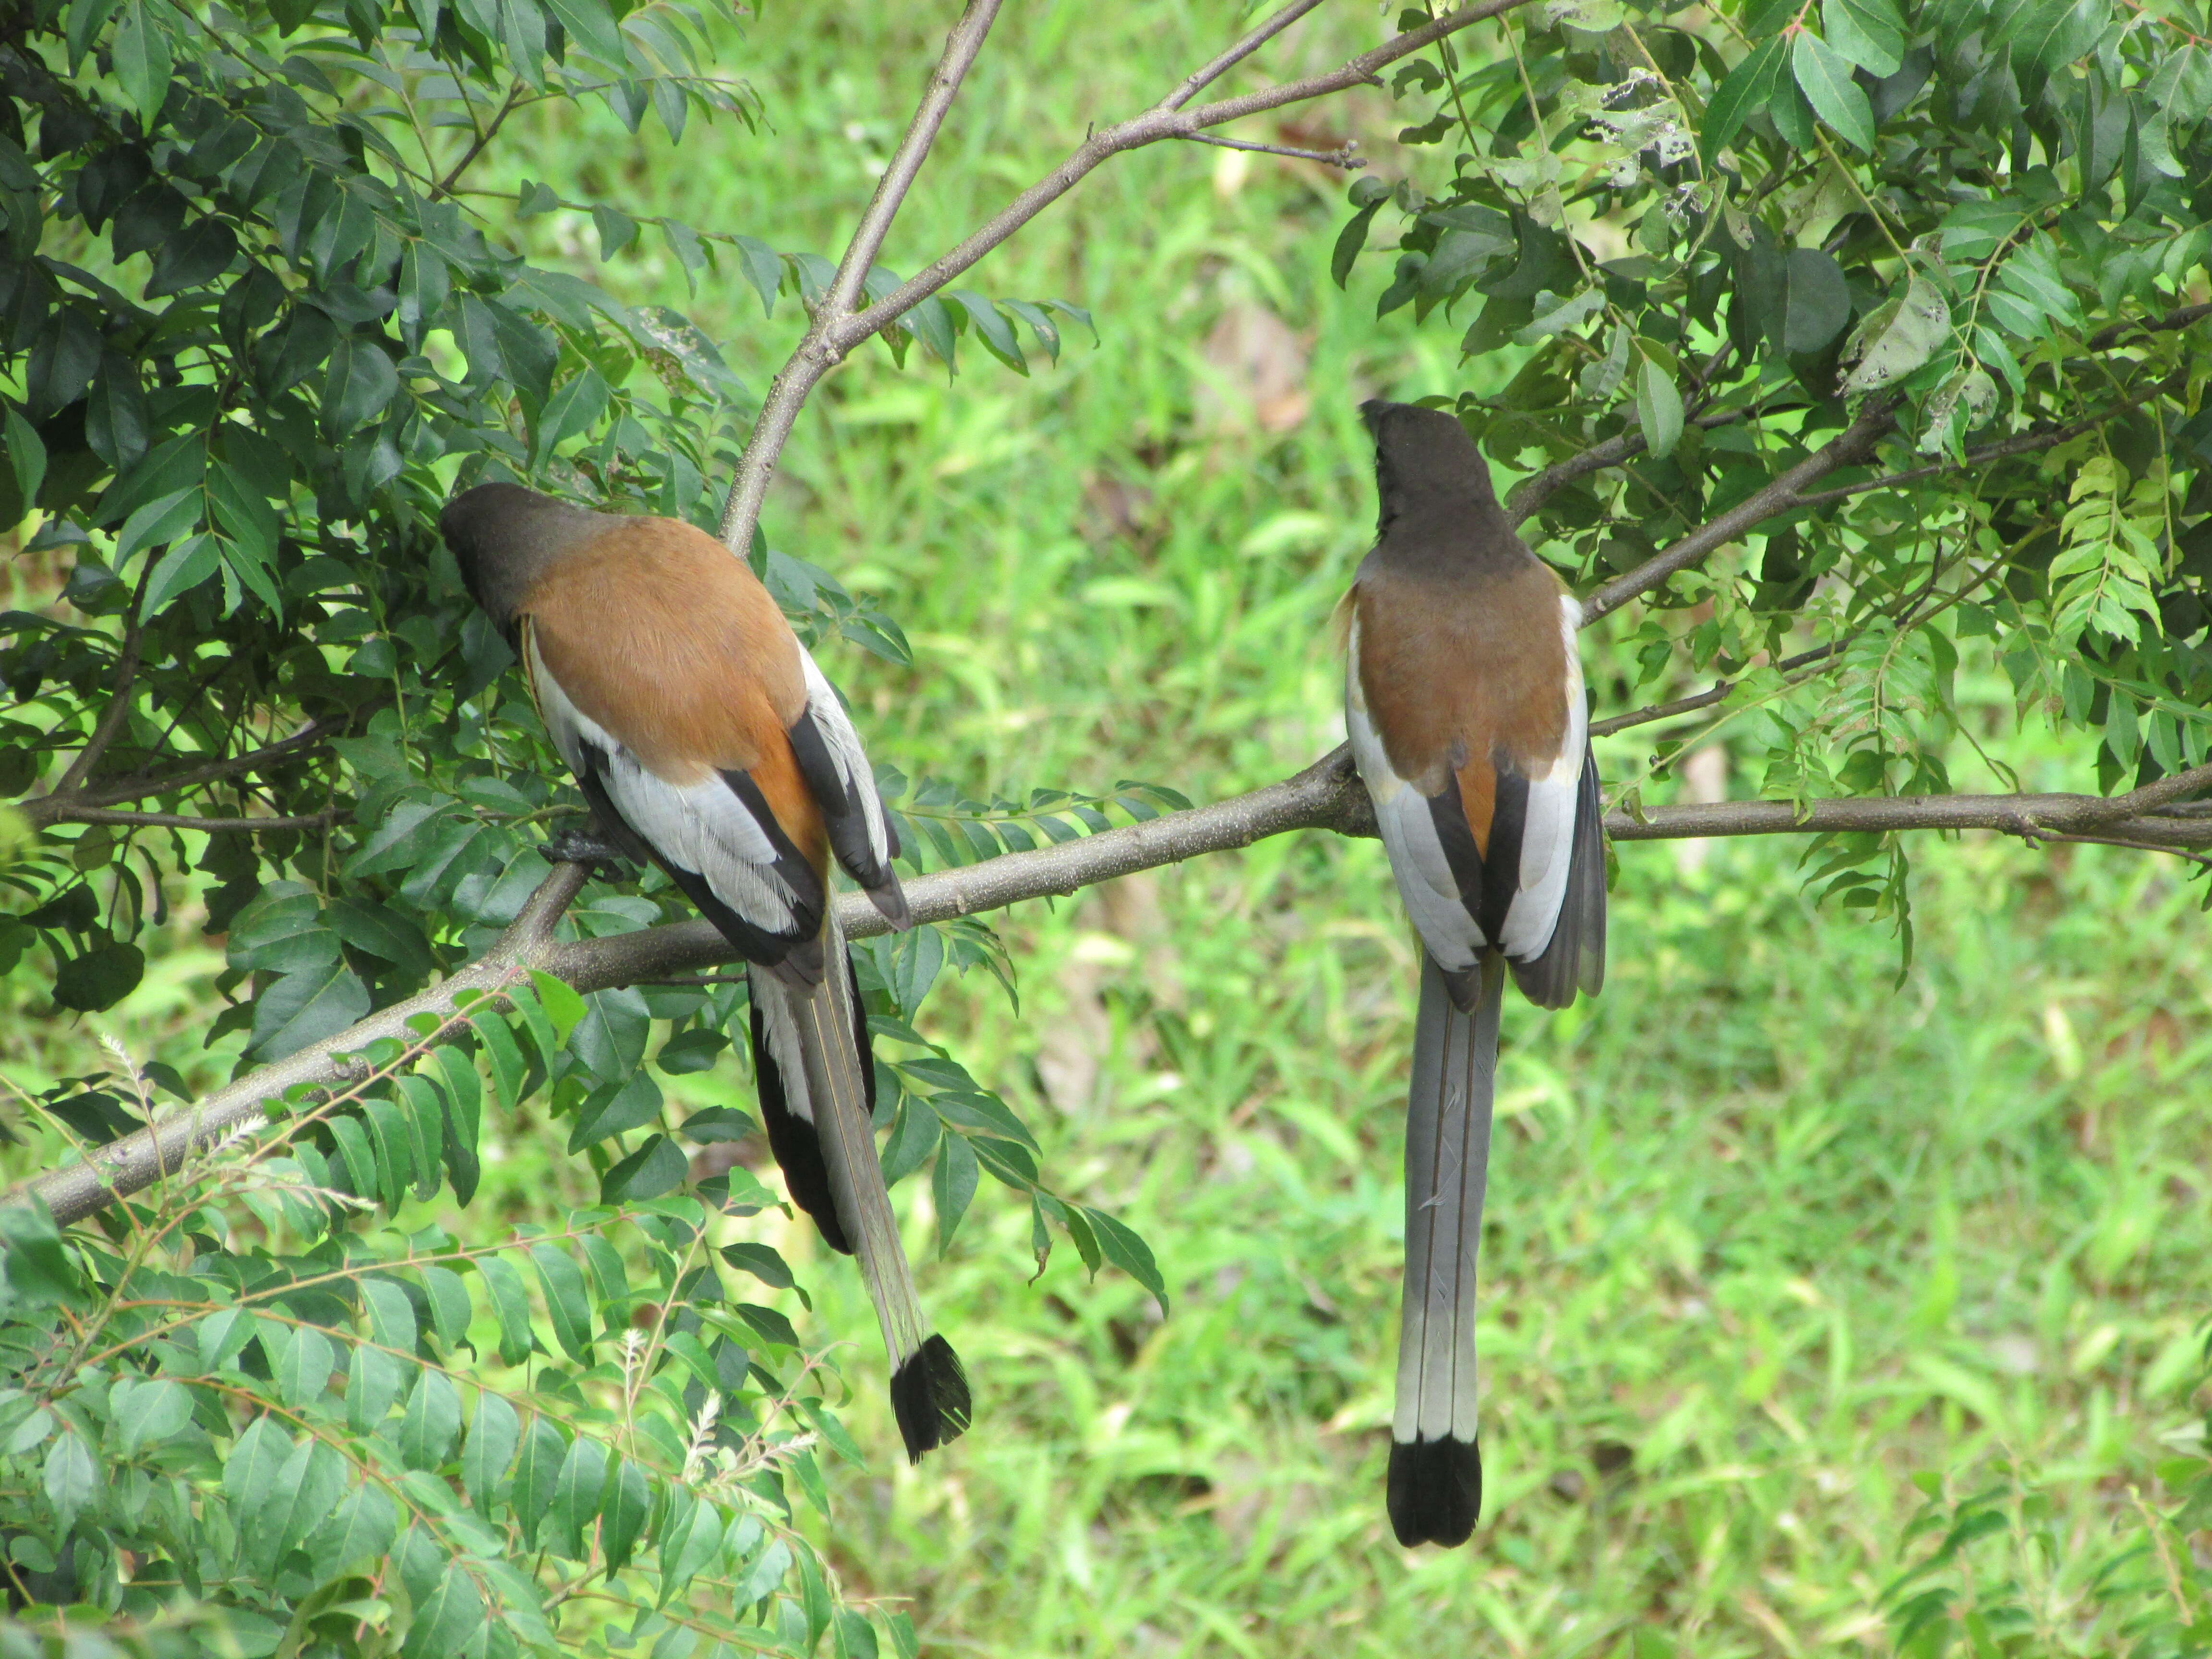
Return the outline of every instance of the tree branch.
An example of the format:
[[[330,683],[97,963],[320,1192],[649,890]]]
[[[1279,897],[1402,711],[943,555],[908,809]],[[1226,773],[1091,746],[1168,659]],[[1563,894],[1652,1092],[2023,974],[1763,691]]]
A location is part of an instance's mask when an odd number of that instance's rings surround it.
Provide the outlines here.
[[[1236,139],[1205,133],[1184,135],[1188,141],[1232,149],[1307,160],[1350,171],[1367,167],[1368,161],[1357,154],[1357,141],[1349,141],[1334,151],[1323,151]]]
[[[1704,525],[1644,564],[1594,591],[1583,603],[1585,624],[1655,587],[1765,520],[1800,505],[1804,487],[1838,469],[1864,460],[1893,426],[1894,396],[1870,398],[1844,431],[1735,507]]]
[[[165,794],[247,773],[280,759],[293,757],[350,725],[352,715],[337,720],[315,720],[290,737],[243,755],[217,760],[157,777],[125,777],[66,793],[60,788],[17,804],[16,809],[35,829],[54,822],[98,822],[81,816],[83,809]]]
[[[1461,30],[1523,4],[1529,0],[1483,0],[1402,34],[1325,74],[1273,86],[1193,109],[1182,107],[1188,100],[1313,7],[1316,0],[1293,0],[1143,114],[1091,134],[1065,162],[1027,189],[962,242],[878,301],[857,313],[841,313],[826,295],[807,334],[774,381],[737,471],[720,522],[721,539],[736,551],[748,547],[770,478],[805,399],[824,374],[853,350],[964,272],[1113,155],[1273,109],[1376,82],[1377,70]],[[979,27],[971,44],[964,34],[987,0],[975,0],[955,32],[900,154],[916,140],[941,81],[955,64],[963,74],[981,40]],[[936,129],[933,124],[920,142],[924,150]],[[849,248],[840,278],[854,258]]]
[[[141,610],[156,560],[149,554],[131,597],[125,616],[110,702],[84,745],[66,770],[52,793],[60,794],[76,788],[117,736],[130,711],[131,689],[140,661],[144,625]]]
[[[459,992],[495,993],[527,968],[553,973],[584,994],[727,966],[739,958],[712,925],[697,919],[576,942],[556,941],[554,928],[586,878],[584,866],[562,863],[489,951],[433,989],[377,1012],[344,1032],[257,1070],[185,1110],[26,1184],[66,1224],[138,1191],[179,1167],[191,1151],[266,1118],[263,1104],[295,1087],[326,1088],[359,1081],[369,1070],[359,1053],[380,1038],[408,1038],[410,1018],[452,1014]],[[905,885],[908,906],[916,922],[940,922],[1048,896],[1067,895],[1103,881],[1304,829],[1373,836],[1372,807],[1342,745],[1294,777],[1236,798],[1056,845],[921,875]],[[2154,851],[2212,847],[2212,817],[2159,809],[2212,785],[2212,763],[2111,799],[2065,793],[1828,799],[1802,803],[1756,800],[1659,807],[1607,816],[1607,832],[1620,842],[1750,835],[1984,829],[2025,837],[2111,840]],[[888,926],[865,896],[847,892],[836,902],[848,938],[884,933]]]
[[[864,289],[865,279],[1000,9],[1000,0],[971,0],[954,27],[915,115],[858,225],[830,286],[817,306],[805,334],[773,383],[742,456],[722,515],[719,532],[726,545],[742,555],[748,548],[775,463],[807,397],[820,380],[849,349],[834,339]]]
[[[321,829],[334,823],[337,815],[334,808],[307,815],[257,817],[218,817],[196,815],[145,812],[65,805],[43,817],[43,823],[62,823],[199,830],[209,833],[238,832],[260,833]]]

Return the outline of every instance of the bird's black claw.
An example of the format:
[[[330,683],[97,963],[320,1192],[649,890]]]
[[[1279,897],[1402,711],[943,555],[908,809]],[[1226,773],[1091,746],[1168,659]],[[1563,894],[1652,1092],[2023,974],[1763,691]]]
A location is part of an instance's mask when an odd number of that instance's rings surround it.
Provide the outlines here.
[[[590,831],[561,831],[545,839],[538,851],[550,863],[576,863],[596,866],[619,878],[628,871],[629,862],[623,850],[609,840]]]

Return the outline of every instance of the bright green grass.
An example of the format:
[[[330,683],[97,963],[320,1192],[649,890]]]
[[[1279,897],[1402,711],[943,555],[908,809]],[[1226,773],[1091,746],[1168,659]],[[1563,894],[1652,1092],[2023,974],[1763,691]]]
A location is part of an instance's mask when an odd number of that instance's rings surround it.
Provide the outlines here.
[[[1887,1651],[1877,1604],[1924,1469],[1967,1477],[2002,1453],[2039,1465],[2079,1546],[2097,1547],[2188,1414],[2207,1243],[2203,1101],[2212,953],[2175,868],[2122,853],[2035,855],[2006,842],[1919,845],[1917,962],[1900,988],[1887,933],[1804,904],[1789,842],[1720,845],[1693,875],[1662,846],[1622,848],[1607,995],[1565,1015],[1510,1012],[1485,1256],[1487,1515],[1468,1550],[1408,1555],[1389,1541],[1380,1501],[1398,1290],[1400,1114],[1414,969],[1379,848],[1306,836],[1003,919],[1024,989],[1020,1016],[981,981],[940,988],[923,1022],[1038,1129],[1055,1186],[1124,1214],[1153,1244],[1175,1299],[1166,1322],[1127,1279],[1087,1280],[1065,1247],[1032,1283],[1026,1216],[988,1188],[942,1263],[923,1182],[899,1189],[929,1307],[970,1364],[981,1413],[975,1432],[921,1468],[837,1473],[834,1522],[808,1516],[855,1595],[911,1598],[928,1651],[994,1656],[1620,1653],[1632,1628],[1702,1656]],[[1260,157],[1231,191],[1215,152],[1181,145],[1115,161],[969,279],[982,292],[1066,296],[1096,311],[1104,340],[1021,382],[976,353],[956,384],[864,354],[805,414],[770,503],[769,537],[881,599],[915,639],[913,669],[832,653],[877,757],[981,791],[1153,778],[1209,799],[1282,775],[1338,738],[1327,614],[1364,547],[1372,501],[1352,407],[1362,396],[1455,388],[1450,329],[1371,319],[1377,264],[1341,296],[1325,277],[1342,186]],[[834,252],[906,114],[950,8],[775,9],[731,50],[767,100],[770,133],[695,131],[681,149],[593,124],[520,134],[510,173],[789,246]],[[1011,8],[886,254],[908,270],[1063,154],[1085,125],[1139,108],[1233,31],[1234,7]],[[1227,308],[1261,302],[1311,339],[1311,415],[1287,435],[1194,417],[1205,339]],[[674,263],[637,255],[597,273],[624,297],[690,306],[757,389],[799,325],[788,300],[769,330],[738,283],[688,302]],[[593,1183],[519,1126],[470,1225]],[[873,1322],[849,1267],[815,1255],[811,1339],[848,1342],[856,1379],[875,1375]],[[1310,72],[1374,39],[1382,20],[1353,4],[1265,59],[1278,72]],[[175,958],[176,999],[132,1040],[182,1046],[213,959]],[[1312,127],[1384,154],[1402,117],[1370,93]],[[2027,739],[2003,750],[2041,787],[2089,787],[2088,763]],[[896,1444],[870,1381],[849,1408],[863,1445]],[[2042,1651],[2111,1651],[2109,1631],[2065,1626]],[[735,1074],[684,1080],[688,1098],[743,1100]],[[1648,752],[1625,737],[1601,761],[1616,778]],[[589,227],[536,222],[590,247]]]

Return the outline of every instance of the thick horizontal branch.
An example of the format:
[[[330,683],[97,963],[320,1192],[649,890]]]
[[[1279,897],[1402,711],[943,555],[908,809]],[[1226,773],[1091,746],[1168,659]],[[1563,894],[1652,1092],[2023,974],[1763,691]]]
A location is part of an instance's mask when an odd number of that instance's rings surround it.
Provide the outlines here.
[[[368,1075],[360,1052],[383,1038],[408,1039],[410,1018],[453,1014],[457,994],[495,992],[526,968],[551,972],[585,993],[727,966],[739,960],[726,939],[703,920],[677,922],[584,941],[558,942],[553,930],[586,878],[582,866],[561,864],[532,897],[519,918],[484,956],[429,991],[379,1012],[343,1033],[256,1071],[185,1110],[28,1184],[63,1222],[75,1221],[177,1170],[193,1151],[265,1119],[264,1103],[295,1087],[341,1088]],[[1341,746],[1294,777],[1241,796],[1060,844],[916,877],[904,890],[916,922],[942,922],[1040,897],[1069,895],[1097,883],[1304,829],[1372,836],[1373,814],[1346,750]],[[2094,839],[2157,850],[2212,847],[2212,817],[2160,808],[2212,787],[2209,764],[2112,799],[2065,793],[1838,799],[1807,802],[1741,801],[1668,806],[1607,816],[1606,830],[1617,842],[1776,834],[1983,829],[2036,838]],[[882,933],[887,926],[865,896],[847,893],[839,898],[839,921],[854,939]]]

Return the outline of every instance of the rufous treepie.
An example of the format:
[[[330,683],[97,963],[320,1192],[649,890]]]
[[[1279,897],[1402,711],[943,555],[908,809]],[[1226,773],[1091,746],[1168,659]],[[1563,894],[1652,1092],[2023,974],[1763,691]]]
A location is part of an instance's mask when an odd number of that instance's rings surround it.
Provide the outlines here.
[[[1581,608],[1512,530],[1474,442],[1452,414],[1416,405],[1370,401],[1361,410],[1376,443],[1379,535],[1340,607],[1347,645],[1346,721],[1351,747],[1424,956],[1406,1123],[1406,1271],[1387,1507],[1401,1545],[1463,1543],[1481,1510],[1474,1294],[1503,988],[1507,969],[1532,1003],[1554,1009],[1601,988],[1607,915],[1601,806],[1577,645]]]
[[[891,1357],[891,1401],[908,1453],[916,1460],[969,1426],[969,1389],[955,1350],[926,1322],[884,1184],[870,1123],[875,1079],[866,1016],[831,898],[830,859],[834,856],[895,927],[907,925],[908,909],[891,863],[897,847],[860,743],[836,695],[749,566],[702,532],[673,519],[592,513],[511,483],[486,483],[460,493],[445,508],[440,526],[471,593],[517,652],[546,731],[574,772],[601,832],[627,857],[658,863],[748,963],[751,1043],[763,1124],[792,1194],[834,1249],[856,1255]]]

